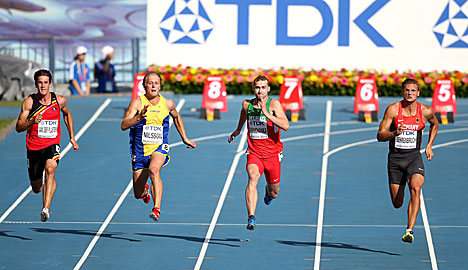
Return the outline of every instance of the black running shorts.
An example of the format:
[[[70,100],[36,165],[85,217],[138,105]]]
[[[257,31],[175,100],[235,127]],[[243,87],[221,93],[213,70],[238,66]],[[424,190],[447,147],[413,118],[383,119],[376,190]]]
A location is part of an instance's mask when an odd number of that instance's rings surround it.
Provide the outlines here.
[[[387,163],[388,170],[388,176],[389,184],[405,185],[408,179],[409,179],[415,174],[420,174],[425,177],[424,165],[421,154],[418,150],[413,152],[407,153],[388,153],[388,165]]]
[[[52,159],[59,163],[60,155],[60,147],[58,144],[54,144],[39,150],[27,150],[27,162],[28,170],[30,181],[42,180],[46,162],[48,159]]]

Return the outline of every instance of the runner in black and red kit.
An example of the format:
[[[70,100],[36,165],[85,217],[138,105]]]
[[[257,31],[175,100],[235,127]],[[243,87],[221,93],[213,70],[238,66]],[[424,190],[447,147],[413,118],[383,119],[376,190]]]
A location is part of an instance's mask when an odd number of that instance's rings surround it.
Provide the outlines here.
[[[389,189],[394,208],[400,208],[403,203],[405,186],[407,182],[410,190],[411,199],[408,206],[408,219],[407,230],[402,240],[411,244],[414,240],[413,229],[420,205],[420,199],[421,189],[424,183],[425,172],[420,150],[422,134],[427,120],[430,124],[429,139],[425,150],[428,160],[432,159],[434,155],[432,150],[432,146],[438,131],[438,122],[435,116],[433,108],[422,104],[416,101],[419,94],[419,85],[417,81],[413,79],[406,79],[402,84],[402,88],[403,100],[392,104],[386,109],[384,117],[381,122],[377,136],[379,142],[389,141],[388,167]]]
[[[288,120],[279,101],[267,97],[270,90],[269,82],[266,76],[259,76],[254,81],[254,86],[253,91],[255,95],[254,99],[243,101],[237,128],[228,138],[229,143],[240,133],[244,124],[247,119],[248,135],[247,163],[246,167],[249,179],[245,194],[248,213],[248,221],[247,230],[255,230],[255,211],[258,197],[257,191],[258,180],[264,172],[267,183],[264,200],[265,204],[269,205],[273,199],[277,197],[279,190],[283,144],[280,140],[281,133],[281,129],[288,130],[289,126]]]
[[[36,94],[32,94],[23,101],[21,110],[16,125],[16,131],[19,132],[27,131],[26,139],[28,172],[32,189],[34,193],[39,193],[43,188],[43,208],[41,212],[41,221],[46,222],[50,216],[49,208],[56,189],[55,175],[55,171],[60,159],[60,141],[61,137],[60,120],[60,111],[62,111],[64,120],[70,136],[70,140],[76,152],[79,147],[74,138],[73,125],[73,119],[70,111],[67,106],[65,97],[50,92],[50,88],[52,83],[52,74],[47,70],[43,69],[37,71],[34,75],[35,85],[38,91]],[[43,185],[43,174],[45,170],[45,181]]]

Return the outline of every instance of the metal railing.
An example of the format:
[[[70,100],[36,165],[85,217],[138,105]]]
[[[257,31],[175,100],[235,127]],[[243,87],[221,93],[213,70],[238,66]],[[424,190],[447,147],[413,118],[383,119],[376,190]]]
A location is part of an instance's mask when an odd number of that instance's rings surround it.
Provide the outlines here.
[[[35,38],[13,39],[0,39],[0,54],[10,55],[38,63],[49,69],[54,75],[55,83],[69,83],[69,68],[76,54],[76,48],[79,46],[87,46],[88,52],[84,62],[89,66],[91,74],[91,80],[94,81],[94,64],[101,59],[101,48],[106,45],[114,46],[115,58],[111,61],[115,67],[117,83],[133,83],[134,75],[138,72],[145,70],[146,66],[146,38],[120,38],[122,37],[110,38],[76,39],[56,37],[50,38]]]

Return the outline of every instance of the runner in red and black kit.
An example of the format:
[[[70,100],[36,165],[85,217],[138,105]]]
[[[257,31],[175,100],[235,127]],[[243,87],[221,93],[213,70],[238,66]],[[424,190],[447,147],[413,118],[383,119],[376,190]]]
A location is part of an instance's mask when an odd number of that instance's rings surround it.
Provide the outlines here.
[[[288,130],[289,126],[288,120],[279,101],[267,97],[270,90],[268,79],[264,76],[259,76],[254,81],[254,86],[253,91],[255,95],[255,99],[243,101],[237,128],[228,138],[229,143],[237,136],[239,135],[245,122],[247,121],[248,133],[247,163],[246,167],[249,179],[245,194],[248,213],[248,221],[247,230],[255,230],[255,211],[258,197],[257,190],[258,179],[264,172],[267,183],[264,200],[265,204],[269,205],[278,195],[281,170],[281,164],[283,145],[280,139],[281,133],[281,129]]]
[[[32,94],[23,101],[22,108],[17,121],[16,128],[17,132],[27,131],[26,139],[28,172],[32,189],[34,193],[39,193],[44,185],[43,196],[43,208],[41,212],[41,219],[44,223],[50,216],[49,208],[56,189],[55,176],[55,171],[60,159],[60,141],[61,137],[60,120],[60,111],[62,111],[65,123],[70,135],[70,141],[74,147],[75,152],[79,148],[74,138],[73,125],[73,118],[66,104],[66,98],[62,96],[50,92],[52,77],[51,73],[47,70],[38,70],[34,75],[35,85],[39,93]],[[43,186],[43,174],[45,170],[46,181]]]
[[[430,125],[429,139],[425,150],[428,160],[431,160],[433,156],[432,145],[438,132],[438,122],[433,111],[432,107],[418,103],[416,100],[419,95],[419,85],[417,81],[413,79],[406,79],[402,84],[402,88],[403,100],[392,104],[386,109],[384,117],[381,123],[377,134],[377,138],[379,142],[389,141],[388,168],[389,189],[393,205],[396,209],[402,206],[404,198],[404,190],[407,182],[409,187],[411,198],[408,208],[408,222],[406,234],[401,238],[405,242],[412,243],[414,240],[413,229],[420,205],[420,195],[425,176],[424,167],[420,151],[422,136],[426,121],[429,121]]]

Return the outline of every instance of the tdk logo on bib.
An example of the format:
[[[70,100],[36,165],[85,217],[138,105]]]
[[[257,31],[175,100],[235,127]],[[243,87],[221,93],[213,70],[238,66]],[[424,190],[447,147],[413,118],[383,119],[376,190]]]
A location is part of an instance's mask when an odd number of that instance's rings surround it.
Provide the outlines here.
[[[435,35],[440,44],[444,48],[468,48],[468,0],[449,0],[439,19],[438,20],[433,29]]]
[[[204,44],[213,29],[213,24],[202,4],[201,0],[174,0],[165,15],[160,24],[160,28],[167,41],[172,44]]]

